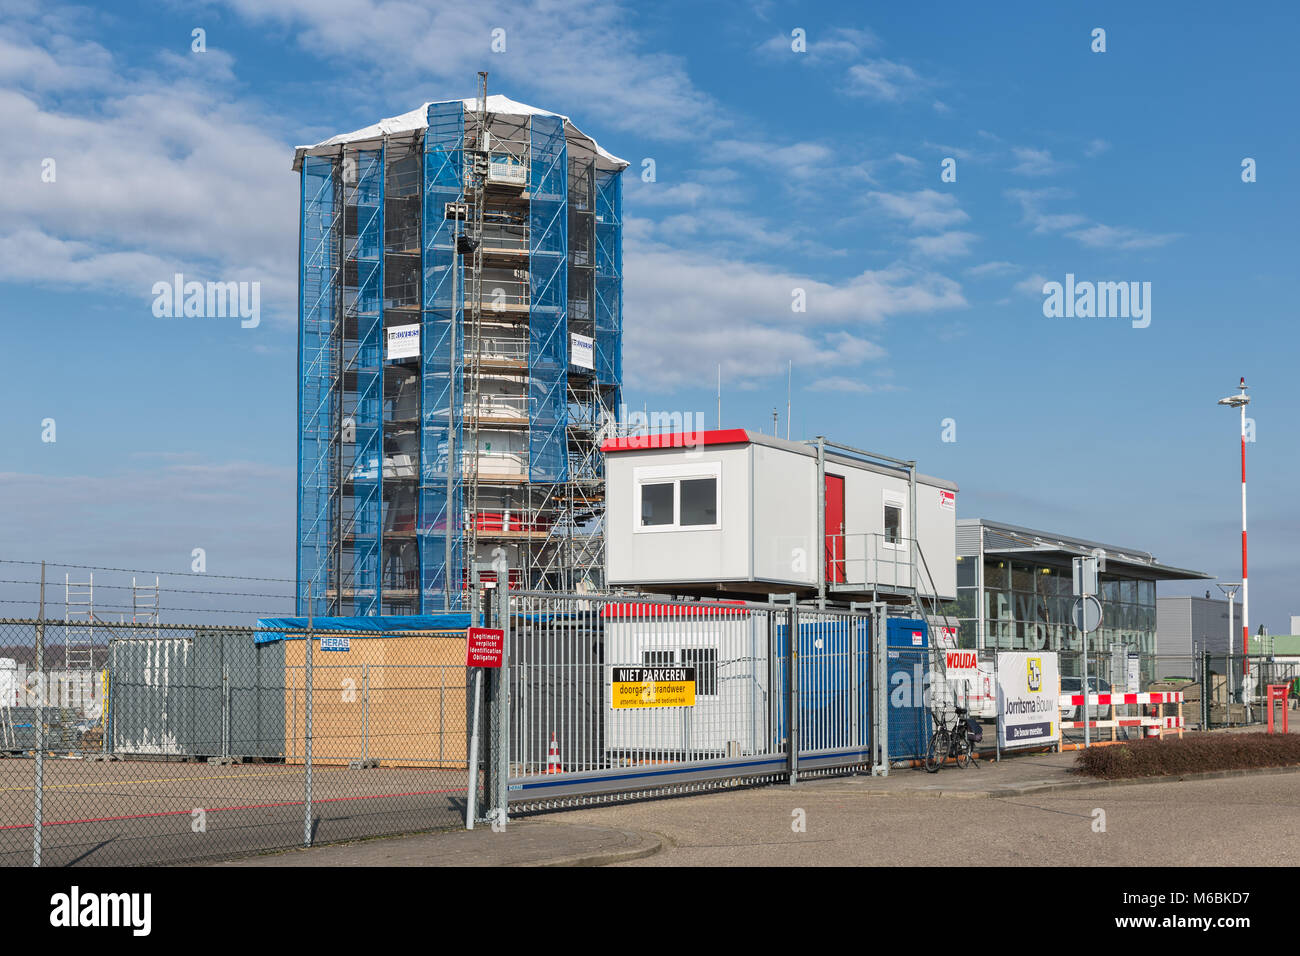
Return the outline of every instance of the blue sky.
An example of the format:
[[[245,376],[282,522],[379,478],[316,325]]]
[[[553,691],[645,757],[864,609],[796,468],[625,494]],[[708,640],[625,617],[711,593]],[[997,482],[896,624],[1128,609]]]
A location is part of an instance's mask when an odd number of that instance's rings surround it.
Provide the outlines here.
[[[200,546],[211,574],[292,577],[294,545],[297,182],[291,149],[433,101],[473,95],[476,70],[489,69],[491,91],[563,113],[631,165],[625,185],[625,359],[629,407],[700,413],[713,425],[716,366],[722,364],[724,425],[770,429],[772,407],[785,408],[787,362],[793,362],[793,430],[920,461],[921,469],[959,482],[958,512],[1144,548],[1168,563],[1239,579],[1237,418],[1213,403],[1247,375],[1258,439],[1250,448],[1253,623],[1284,633],[1297,612],[1296,391],[1297,134],[1294,119],[1296,13],[1288,3],[1255,3],[1245,13],[1211,3],[932,4],[519,2],[429,6],[373,0],[73,6],[0,1],[0,171],[0,297],[5,414],[0,417],[0,557],[185,571]],[[151,286],[177,272],[202,280],[261,282],[262,322],[153,316]],[[1115,318],[1045,318],[1043,282],[1078,280],[1151,283],[1150,327]],[[1243,158],[1257,161],[1257,182],[1242,182]],[[943,159],[956,160],[956,182],[940,181]],[[493,29],[505,29],[505,52],[490,51]],[[55,419],[57,442],[41,441],[44,419]],[[1096,27],[1106,30],[1106,52],[1091,51]],[[791,311],[794,289],[804,289],[806,312]],[[192,51],[194,29],[205,30],[206,51]],[[55,160],[55,182],[41,181],[45,159]],[[949,417],[958,440],[941,441]]]

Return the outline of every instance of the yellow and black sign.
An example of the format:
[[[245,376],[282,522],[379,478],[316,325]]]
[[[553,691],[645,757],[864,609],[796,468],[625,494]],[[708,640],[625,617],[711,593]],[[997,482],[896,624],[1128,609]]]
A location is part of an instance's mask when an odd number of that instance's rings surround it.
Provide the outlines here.
[[[624,709],[670,707],[691,707],[695,706],[696,684],[695,666],[616,666],[611,669],[612,709]]]

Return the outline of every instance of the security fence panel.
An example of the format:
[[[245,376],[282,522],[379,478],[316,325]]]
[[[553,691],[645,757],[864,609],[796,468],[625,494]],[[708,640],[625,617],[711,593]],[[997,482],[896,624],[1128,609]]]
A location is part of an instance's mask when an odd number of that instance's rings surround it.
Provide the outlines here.
[[[509,795],[513,810],[532,810],[587,802],[785,779],[790,771],[788,623],[791,609],[771,604],[512,592],[510,596],[510,660]],[[798,610],[800,723],[799,756],[810,771],[860,766],[868,762],[868,633],[866,616]]]
[[[864,615],[839,612],[798,609],[799,756],[799,776],[870,764],[870,620]],[[779,619],[776,628],[776,650],[784,663],[788,645],[788,625]],[[787,670],[779,667],[777,687],[782,700],[788,691]]]
[[[465,614],[429,625],[426,617],[405,619],[408,629],[339,631],[95,623],[93,638],[77,643],[77,659],[92,665],[66,668],[63,623],[0,620],[0,776],[0,861],[17,865],[153,865],[222,858],[316,843],[463,826],[469,773],[470,726]],[[43,644],[45,666],[37,672],[38,644]]]
[[[44,638],[47,648],[59,637],[53,625],[42,636],[40,626],[32,622],[11,622],[0,622],[0,749],[6,758],[0,761],[0,862],[8,866],[31,866],[36,852],[33,822],[37,813],[36,762],[33,757],[45,711],[41,690],[44,678],[35,667],[38,643]],[[46,653],[46,660],[53,660],[52,654]]]

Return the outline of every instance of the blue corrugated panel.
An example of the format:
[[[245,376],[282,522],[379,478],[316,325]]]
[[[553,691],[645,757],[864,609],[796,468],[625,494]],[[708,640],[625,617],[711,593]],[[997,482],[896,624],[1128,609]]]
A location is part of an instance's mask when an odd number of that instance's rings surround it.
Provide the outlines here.
[[[923,758],[933,724],[927,704],[927,677],[929,669],[928,642],[928,628],[925,621],[912,619],[889,619],[887,626],[887,676],[890,704],[888,714],[889,752],[892,761]]]

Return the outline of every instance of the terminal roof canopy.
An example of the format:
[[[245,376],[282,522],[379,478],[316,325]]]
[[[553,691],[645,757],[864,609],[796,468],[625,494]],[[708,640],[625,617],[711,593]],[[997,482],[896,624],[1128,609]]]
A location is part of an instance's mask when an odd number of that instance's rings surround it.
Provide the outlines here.
[[[958,540],[963,540],[965,530],[977,534],[980,526],[984,528],[984,551],[986,555],[1030,555],[1069,564],[1074,557],[1089,554],[1096,548],[1104,549],[1108,573],[1121,572],[1139,578],[1157,581],[1212,579],[1213,575],[1163,564],[1148,552],[1138,549],[1107,544],[1080,538],[981,519],[958,519]],[[959,554],[967,554],[966,550],[959,547]]]
[[[385,119],[364,128],[334,136],[314,145],[304,145],[296,148],[293,169],[299,170],[304,155],[332,156],[337,154],[340,146],[347,144],[379,143],[385,136],[427,128],[429,107],[456,100],[428,102],[409,112]],[[567,116],[521,103],[498,93],[487,97],[487,111],[490,115],[524,117],[532,115],[557,116],[563,120],[567,139],[572,146],[585,148],[595,153],[597,168],[619,172],[629,166],[628,162],[606,151],[593,139],[577,128]],[[461,101],[467,113],[477,111],[477,98],[468,98]]]

